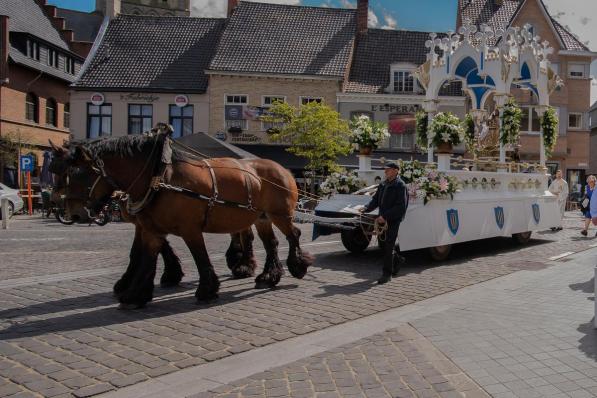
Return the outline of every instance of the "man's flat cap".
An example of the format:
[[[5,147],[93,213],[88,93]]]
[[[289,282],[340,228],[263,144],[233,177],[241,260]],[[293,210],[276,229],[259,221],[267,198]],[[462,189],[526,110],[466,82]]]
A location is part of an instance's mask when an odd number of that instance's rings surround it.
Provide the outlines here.
[[[400,168],[398,164],[394,162],[387,162],[384,167],[385,168],[390,168],[399,170]]]

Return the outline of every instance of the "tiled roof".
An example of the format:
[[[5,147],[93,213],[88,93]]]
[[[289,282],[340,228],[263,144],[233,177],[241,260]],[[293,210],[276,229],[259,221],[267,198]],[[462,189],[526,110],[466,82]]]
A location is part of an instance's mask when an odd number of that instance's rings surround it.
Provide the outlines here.
[[[9,50],[9,56],[12,61],[18,64],[34,69],[38,71],[42,71],[47,74],[65,81],[71,83],[75,80],[75,76],[67,73],[60,69],[55,68],[48,65],[44,63],[34,60],[28,57],[16,49],[11,47]]]
[[[49,18],[35,0],[0,0],[0,15],[5,15],[9,17],[9,30],[12,32],[18,32],[27,33],[65,50],[70,51],[69,46],[63,39],[58,31],[52,24]]]
[[[245,2],[240,2],[228,22],[210,69],[216,71],[322,76],[342,78],[346,73],[356,33],[356,10]]]
[[[502,5],[498,5],[496,0],[458,0],[458,12],[463,22],[467,18],[477,25],[485,23],[495,29],[504,29],[510,25],[518,10],[524,4],[526,0],[502,0]],[[564,50],[587,51],[590,50],[550,16],[550,18],[555,27],[557,33],[561,39],[565,46]],[[496,40],[490,40],[490,44],[494,45]],[[541,6],[545,7],[541,0]]]
[[[397,63],[407,63],[418,66],[426,62],[426,55],[429,50],[425,47],[425,43],[429,38],[429,32],[402,31],[398,30],[369,29],[367,34],[363,36],[358,40],[348,81],[345,87],[345,91],[351,93],[375,93],[382,94],[390,84],[390,73],[391,65]],[[443,90],[439,95],[461,95],[460,83],[452,83],[447,91]],[[445,34],[437,34],[441,38]]]
[[[95,54],[73,87],[81,89],[127,90],[148,91],[197,92],[203,93],[207,90],[208,79],[204,72],[209,64],[221,35],[225,20],[216,18],[168,17],[121,15],[111,21]]]
[[[57,8],[57,13],[58,17],[64,18],[66,23],[66,29],[71,29],[74,33],[74,39],[78,41],[94,42],[103,20],[103,16],[99,13],[89,13],[72,10],[69,9]]]
[[[586,45],[581,42],[568,31],[558,22],[552,19],[552,20],[557,31],[565,45],[567,50],[576,51],[591,51]]]
[[[358,40],[348,81],[344,91],[350,92],[373,93],[383,93],[383,89],[390,85],[390,66],[394,63],[409,63],[419,66],[425,62],[428,50],[425,46],[425,42],[429,39],[429,33],[408,31],[375,29],[369,29],[367,33]]]

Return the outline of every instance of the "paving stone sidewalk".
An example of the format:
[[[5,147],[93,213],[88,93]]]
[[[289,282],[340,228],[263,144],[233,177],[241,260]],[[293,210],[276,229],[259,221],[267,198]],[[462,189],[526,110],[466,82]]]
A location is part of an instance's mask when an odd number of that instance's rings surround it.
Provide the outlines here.
[[[407,325],[387,331],[287,365],[256,374],[228,385],[190,396],[190,398],[255,398],[259,397],[334,398],[346,397],[379,398],[434,397],[464,397],[473,398],[490,397],[484,391],[413,328]]]
[[[0,288],[0,396],[19,394],[34,396],[88,396],[120,388],[180,370],[240,353],[390,309],[396,308],[520,270],[542,268],[546,258],[566,252],[587,249],[596,240],[579,237],[579,229],[569,229],[559,233],[536,233],[537,238],[528,246],[520,248],[507,239],[497,239],[457,246],[452,261],[432,265],[423,252],[408,253],[409,266],[391,284],[375,286],[381,260],[380,251],[372,250],[359,257],[349,255],[338,245],[309,248],[317,253],[317,264],[301,282],[285,275],[277,290],[254,290],[252,280],[231,280],[221,257],[215,261],[216,271],[223,276],[220,300],[212,305],[199,306],[194,303],[195,271],[190,263],[184,263],[186,275],[182,287],[172,290],[156,289],[155,301],[144,310],[129,312],[117,311],[110,291],[118,273]],[[75,263],[87,260],[78,253],[70,254],[64,250],[63,261]],[[87,242],[88,250],[101,252],[106,238],[97,243],[91,239]],[[127,258],[128,247],[110,257]],[[7,265],[18,268],[20,259],[13,257]],[[53,263],[37,263],[38,267],[61,266]],[[566,220],[571,225],[578,225],[579,219]],[[93,262],[86,267],[103,267]]]

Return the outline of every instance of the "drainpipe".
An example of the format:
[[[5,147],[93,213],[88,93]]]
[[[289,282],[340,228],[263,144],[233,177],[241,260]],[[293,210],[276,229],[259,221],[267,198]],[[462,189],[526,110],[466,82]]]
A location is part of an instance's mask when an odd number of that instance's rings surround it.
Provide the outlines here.
[[[0,140],[2,137],[2,116],[1,112],[2,106],[2,87],[8,84],[8,63],[9,41],[9,35],[8,24],[9,16],[0,16]],[[4,181],[4,160],[2,156],[0,159],[0,181]]]

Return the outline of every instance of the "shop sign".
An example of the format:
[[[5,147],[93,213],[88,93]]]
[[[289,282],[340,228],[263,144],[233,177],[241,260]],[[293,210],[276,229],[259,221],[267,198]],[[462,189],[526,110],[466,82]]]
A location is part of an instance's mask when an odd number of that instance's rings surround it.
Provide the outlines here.
[[[399,104],[375,104],[371,106],[371,112],[380,112],[401,113],[403,114],[408,113],[415,113],[422,108],[417,104],[397,105]]]
[[[101,93],[97,93],[97,92],[92,94],[90,99],[92,104],[96,106],[100,106],[104,103],[105,99],[104,95]]]
[[[189,103],[189,98],[185,95],[176,95],[174,99],[174,101],[175,105],[182,108],[183,107],[187,106]]]

